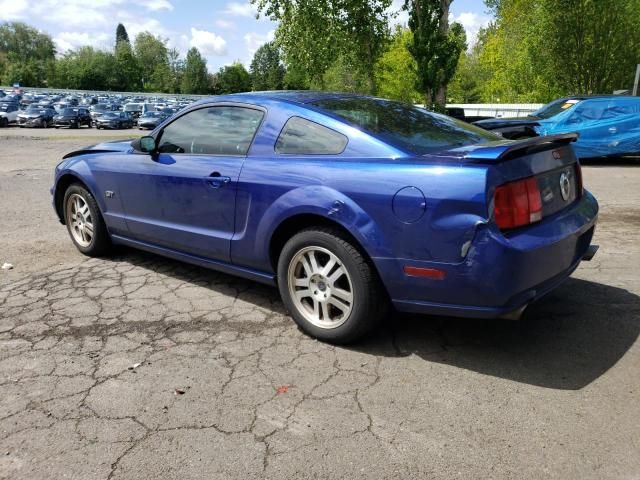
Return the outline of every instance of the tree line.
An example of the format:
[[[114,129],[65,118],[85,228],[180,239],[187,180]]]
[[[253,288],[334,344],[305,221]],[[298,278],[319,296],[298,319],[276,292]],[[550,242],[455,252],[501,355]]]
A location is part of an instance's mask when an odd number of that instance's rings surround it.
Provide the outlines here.
[[[403,8],[408,21],[400,26],[388,0],[252,0],[260,14],[278,22],[274,41],[263,45],[256,52],[248,70],[239,61],[210,74],[205,60],[196,48],[191,48],[184,58],[163,39],[148,32],[139,33],[131,43],[124,26],[118,25],[113,49],[108,51],[84,46],[57,57],[51,36],[22,23],[0,24],[0,84],[19,82],[26,86],[46,86],[60,88],[200,94],[219,94],[253,90],[312,89],[367,93],[409,102],[422,103],[438,110],[447,102],[544,102],[568,94],[610,93],[616,89],[628,89],[632,84],[636,65],[640,60],[640,0],[484,0],[493,18],[489,25],[480,30],[476,43],[468,45],[464,29],[459,23],[448,21],[452,0],[405,0]]]

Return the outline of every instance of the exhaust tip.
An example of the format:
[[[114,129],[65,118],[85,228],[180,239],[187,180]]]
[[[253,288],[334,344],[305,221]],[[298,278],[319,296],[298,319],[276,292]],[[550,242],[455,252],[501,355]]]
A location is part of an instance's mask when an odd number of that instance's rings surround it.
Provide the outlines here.
[[[582,258],[583,261],[591,261],[592,259],[595,255],[599,248],[599,245],[592,245],[594,244],[590,245],[585,253]]]
[[[520,320],[524,312],[528,306],[528,304],[525,305],[511,312],[505,314],[500,317],[501,319],[517,321]]]

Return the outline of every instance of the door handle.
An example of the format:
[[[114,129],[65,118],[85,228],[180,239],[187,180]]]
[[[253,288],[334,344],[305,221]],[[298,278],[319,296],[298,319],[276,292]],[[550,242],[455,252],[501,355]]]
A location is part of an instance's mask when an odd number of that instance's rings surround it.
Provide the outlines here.
[[[218,172],[213,172],[210,176],[205,178],[205,181],[213,188],[219,188],[225,186],[231,182],[231,178],[227,176],[223,176]]]

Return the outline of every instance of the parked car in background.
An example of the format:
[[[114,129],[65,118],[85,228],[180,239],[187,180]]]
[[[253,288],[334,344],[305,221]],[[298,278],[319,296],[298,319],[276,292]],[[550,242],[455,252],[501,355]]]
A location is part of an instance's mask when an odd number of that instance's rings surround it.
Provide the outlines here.
[[[66,108],[57,114],[54,119],[54,127],[57,128],[64,127],[75,128],[79,128],[83,126],[92,127],[92,119],[89,111],[87,108],[78,107],[74,108]]]
[[[53,108],[46,108],[35,105],[30,105],[26,110],[22,111],[18,114],[18,125],[21,127],[37,127],[46,128],[53,125],[56,112]]]
[[[580,159],[630,155],[640,155],[640,97],[605,95],[599,96],[577,96],[561,98],[546,105],[537,111],[524,118],[505,118],[477,121],[475,125],[500,134],[505,138],[512,139],[576,132],[579,136],[573,148]]]
[[[402,103],[356,95],[307,91],[240,94],[214,97],[191,105],[149,135],[133,141],[109,142],[69,153],[56,168],[52,192],[55,209],[76,247],[87,256],[105,255],[113,244],[123,244],[277,286],[287,309],[304,332],[326,341],[340,343],[355,341],[373,328],[385,313],[388,299],[400,311],[486,318],[517,318],[526,306],[554,288],[595,253],[591,243],[598,211],[596,199],[582,187],[580,166],[571,147],[575,133],[509,142],[478,127]]]
[[[103,114],[96,120],[95,125],[97,129],[126,129],[134,127],[134,120],[130,114],[126,112],[107,112]]]
[[[109,104],[105,103],[99,103],[91,106],[89,109],[94,125],[96,125],[97,120],[104,114],[108,112],[112,112],[113,110]]]
[[[494,117],[484,116],[467,116],[464,108],[456,107],[447,107],[445,110],[446,115],[465,122],[472,123],[481,120],[488,119]]]
[[[142,115],[138,118],[137,123],[139,129],[154,129],[161,123],[166,119],[169,118],[170,114],[163,112],[147,112]]]
[[[4,128],[9,126],[11,124],[16,124],[17,122],[19,111],[19,104],[15,102],[8,102],[0,101],[0,128]]]
[[[123,112],[129,113],[134,119],[136,119],[142,115],[144,108],[144,104],[142,103],[126,103],[123,107]]]

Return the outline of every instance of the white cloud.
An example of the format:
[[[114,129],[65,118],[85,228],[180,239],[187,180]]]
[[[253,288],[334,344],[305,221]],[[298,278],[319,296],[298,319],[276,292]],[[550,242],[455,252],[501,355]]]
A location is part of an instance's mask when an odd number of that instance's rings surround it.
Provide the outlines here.
[[[123,23],[126,29],[131,42],[133,43],[137,35],[142,32],[147,32],[151,33],[155,36],[159,36],[163,38],[169,37],[172,33],[163,26],[157,19],[140,17],[123,10],[116,13],[116,17],[119,22]]]
[[[273,40],[275,35],[275,30],[270,30],[266,35],[260,34],[253,32],[247,33],[244,37],[245,43],[249,52],[251,56],[255,53],[260,46],[268,42]]]
[[[0,21],[8,21],[19,20],[24,19],[27,12],[29,8],[29,2],[26,0],[0,0]]]
[[[249,3],[244,3],[232,2],[227,4],[226,8],[223,11],[223,13],[230,15],[246,17],[255,17],[257,13],[257,10],[255,6]]]
[[[219,19],[215,21],[215,25],[220,28],[229,30],[237,28],[234,22]]]
[[[98,33],[92,32],[91,34],[87,33],[73,32],[60,32],[54,39],[58,53],[63,53],[84,46],[91,46],[104,49],[109,47],[110,35],[106,33]]]
[[[174,8],[172,4],[167,0],[138,0],[137,4],[138,3],[149,10],[154,11],[167,10],[172,11]]]
[[[491,17],[473,12],[461,12],[458,16],[450,15],[450,22],[454,21],[460,23],[464,27],[467,37],[467,43],[469,47],[473,46],[476,42],[478,33],[480,29],[487,26],[491,20]]]
[[[190,47],[196,47],[204,56],[221,55],[226,55],[227,51],[227,45],[225,39],[213,33],[205,30],[201,30],[191,27],[191,34]]]

